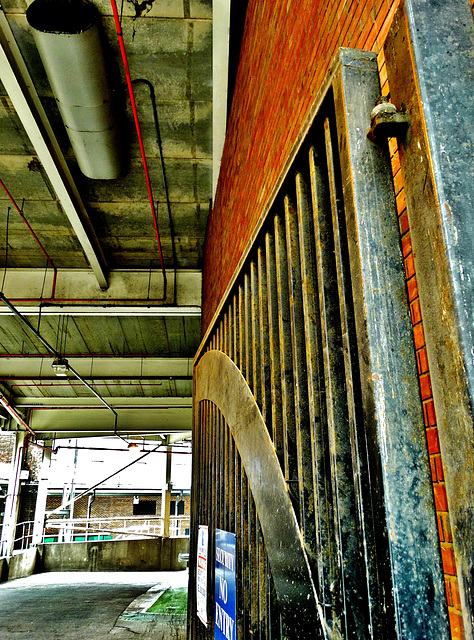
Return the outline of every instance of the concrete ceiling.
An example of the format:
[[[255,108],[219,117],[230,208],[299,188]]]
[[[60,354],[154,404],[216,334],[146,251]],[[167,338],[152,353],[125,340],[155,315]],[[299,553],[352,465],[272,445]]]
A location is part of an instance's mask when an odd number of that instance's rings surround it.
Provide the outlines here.
[[[173,434],[191,429],[192,359],[200,341],[201,274],[205,228],[212,194],[213,69],[212,64],[213,29],[211,0],[127,0],[117,3],[130,72],[133,86],[155,206],[166,280],[163,275],[153,217],[111,5],[107,0],[95,0],[124,161],[121,177],[108,180],[89,179],[80,170],[27,21],[25,0],[3,0],[0,15],[0,179],[6,188],[0,188],[0,291],[32,326],[118,414],[116,426],[113,413],[69,372],[68,378],[57,378],[50,366],[54,358],[35,333],[8,306],[0,304],[0,394],[42,439],[68,436],[120,434]],[[156,97],[157,130],[150,90],[150,82]],[[18,428],[17,422],[10,421],[10,429]],[[159,138],[162,144],[163,164],[160,157]]]

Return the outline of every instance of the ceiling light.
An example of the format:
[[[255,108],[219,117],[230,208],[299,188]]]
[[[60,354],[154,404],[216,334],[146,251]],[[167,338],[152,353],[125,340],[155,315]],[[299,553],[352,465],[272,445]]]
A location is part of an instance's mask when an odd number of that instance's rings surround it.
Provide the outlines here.
[[[56,375],[60,377],[66,377],[69,366],[67,359],[63,358],[57,358],[52,362],[52,367]]]

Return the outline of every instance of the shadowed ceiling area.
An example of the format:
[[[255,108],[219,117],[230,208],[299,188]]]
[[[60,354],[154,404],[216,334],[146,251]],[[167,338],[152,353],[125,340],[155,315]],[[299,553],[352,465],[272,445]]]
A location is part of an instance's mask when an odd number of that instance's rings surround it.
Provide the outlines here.
[[[204,237],[212,190],[213,71],[212,64],[213,29],[211,0],[96,1],[84,20],[76,12],[89,3],[76,0],[35,0],[30,8],[23,0],[5,0],[0,11],[0,284],[3,299],[0,309],[0,394],[10,416],[19,415],[40,438],[113,434],[115,430],[122,436],[167,434],[176,439],[191,430],[192,360],[201,339],[201,277]],[[84,164],[96,164],[100,173],[110,163],[118,168],[117,175],[90,177]],[[70,364],[65,377],[57,377],[51,366],[58,354]],[[87,59],[82,42],[95,29],[99,45]],[[88,104],[89,77],[106,93]],[[83,125],[93,111],[105,105],[107,112],[97,116],[100,125]],[[18,420],[11,418],[9,428],[18,429]],[[106,404],[117,410],[117,424]],[[104,135],[104,151],[97,146]],[[94,388],[95,396],[79,378]]]

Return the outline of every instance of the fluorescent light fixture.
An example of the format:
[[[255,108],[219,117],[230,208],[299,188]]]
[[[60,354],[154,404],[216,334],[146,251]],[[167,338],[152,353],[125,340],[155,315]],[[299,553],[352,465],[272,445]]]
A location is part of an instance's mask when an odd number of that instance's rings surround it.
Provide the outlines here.
[[[53,369],[55,373],[58,377],[67,377],[67,372],[69,368],[69,364],[66,358],[58,358],[53,361],[52,366]]]

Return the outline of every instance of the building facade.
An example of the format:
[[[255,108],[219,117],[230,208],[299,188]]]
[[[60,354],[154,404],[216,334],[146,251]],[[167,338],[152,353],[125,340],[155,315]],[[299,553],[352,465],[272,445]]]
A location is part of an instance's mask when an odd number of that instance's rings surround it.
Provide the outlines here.
[[[474,311],[472,136],[472,6],[469,0],[380,0],[274,3],[250,0],[218,185],[207,228],[204,277],[204,338],[195,360],[195,397],[189,625],[189,638],[473,638],[473,418],[474,376],[472,330]],[[220,567],[222,531],[229,535],[232,563],[232,608],[224,614],[219,599],[227,596]]]

